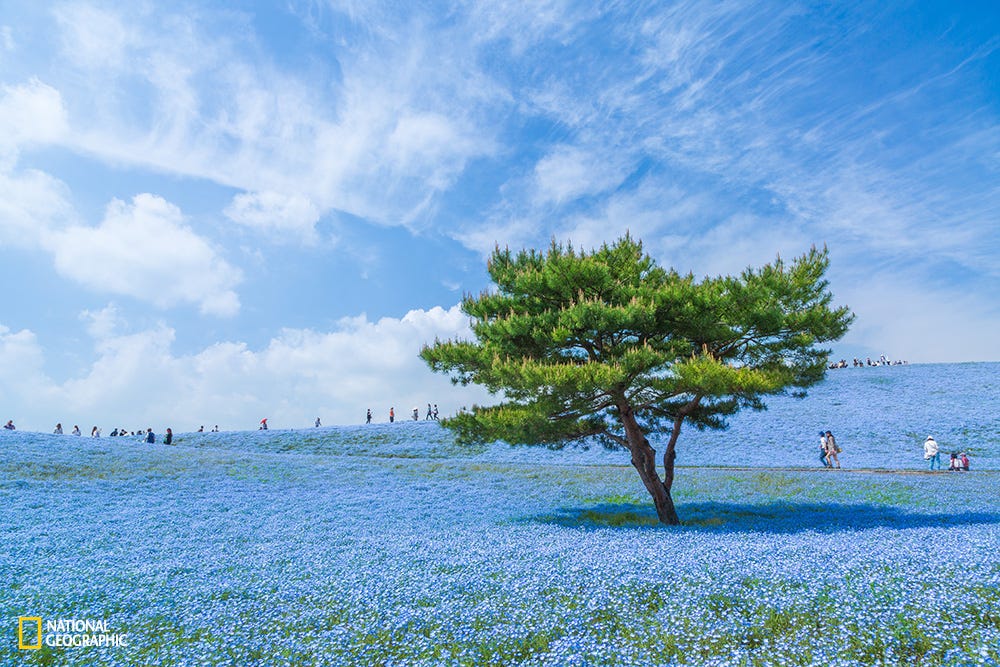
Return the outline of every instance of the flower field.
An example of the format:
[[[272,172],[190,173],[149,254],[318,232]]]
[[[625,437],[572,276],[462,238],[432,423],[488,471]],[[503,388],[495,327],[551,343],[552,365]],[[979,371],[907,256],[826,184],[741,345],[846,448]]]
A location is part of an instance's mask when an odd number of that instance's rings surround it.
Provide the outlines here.
[[[802,461],[766,468],[775,456],[743,459],[744,468],[717,467],[738,427],[688,450],[674,490],[683,527],[662,529],[625,454],[598,449],[555,451],[494,446],[462,450],[435,422],[286,431],[178,434],[173,447],[139,444],[136,438],[81,438],[17,432],[1,434],[0,489],[7,515],[0,541],[5,639],[0,646],[1,665],[1000,665],[1000,476],[995,441],[982,439],[972,473],[925,473],[919,456],[894,471],[822,470],[807,456],[812,437],[803,438]],[[17,648],[18,617],[106,620],[112,631],[127,634],[128,646]]]

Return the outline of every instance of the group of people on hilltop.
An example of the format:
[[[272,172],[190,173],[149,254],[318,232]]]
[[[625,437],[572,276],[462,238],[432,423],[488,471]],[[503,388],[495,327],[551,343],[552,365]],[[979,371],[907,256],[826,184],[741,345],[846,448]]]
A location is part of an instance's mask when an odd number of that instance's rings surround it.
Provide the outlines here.
[[[131,436],[145,436],[151,431],[140,429],[131,431],[123,427],[113,429],[108,437]],[[437,404],[428,403],[424,420],[439,420],[439,412]],[[258,430],[269,430],[268,418],[264,417],[258,423]],[[97,438],[101,437],[103,431],[97,426],[93,426],[90,436]],[[414,407],[411,414],[412,421],[419,421],[419,409]],[[12,419],[2,426],[7,430],[17,430]],[[371,424],[373,419],[372,409],[368,408],[366,415],[366,424]],[[389,407],[389,422],[393,423],[395,419],[395,407]],[[57,423],[53,432],[55,434],[63,434],[63,427],[61,423]],[[74,425],[72,434],[80,437],[81,431],[78,425]],[[318,428],[322,426],[321,417],[315,417],[314,427]],[[197,429],[197,433],[205,433],[205,428],[203,424]],[[219,426],[215,425],[210,431],[214,433],[219,432]]]
[[[842,359],[829,365],[829,369],[846,368],[850,366],[857,367],[870,367],[887,366],[906,365],[908,362],[904,360],[889,360],[883,353],[878,360],[872,360],[869,356],[864,360],[855,357],[849,365],[846,359]]]
[[[437,421],[439,418],[439,413],[437,404],[428,403],[426,413],[425,420],[433,420]],[[410,416],[413,421],[420,421],[420,411],[418,407],[414,407],[411,412]],[[395,410],[393,405],[389,410],[388,417],[389,423],[394,423],[395,419]],[[372,411],[369,407],[366,412],[366,424],[371,424],[373,417]],[[317,424],[318,426],[318,417]]]
[[[144,432],[141,428],[135,431],[130,431],[124,428],[114,428],[108,437],[118,437],[139,436],[143,437],[143,441],[150,444],[155,443],[156,437],[151,427],[147,428]],[[173,436],[171,428],[167,428],[163,443],[168,445],[172,444]],[[91,433],[91,438],[100,438],[102,432],[99,427],[93,426]],[[52,434],[60,435],[64,434],[62,423],[57,423]],[[83,435],[78,425],[74,425],[70,435],[79,436]]]

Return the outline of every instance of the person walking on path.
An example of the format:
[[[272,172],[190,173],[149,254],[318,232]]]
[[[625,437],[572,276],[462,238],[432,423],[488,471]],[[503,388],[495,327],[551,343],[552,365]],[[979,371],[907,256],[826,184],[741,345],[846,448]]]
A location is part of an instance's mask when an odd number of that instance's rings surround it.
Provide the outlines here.
[[[824,431],[820,431],[819,434],[820,438],[819,451],[820,451],[819,458],[820,461],[825,468],[831,467],[828,460],[827,443],[826,435]]]
[[[366,418],[366,424],[370,424],[372,419],[372,415],[371,410],[370,408],[367,409]]]
[[[825,434],[827,451],[827,460],[832,468],[833,467],[836,462],[835,468],[841,468],[838,456],[841,450],[837,444],[832,432],[828,430]]]
[[[938,444],[930,434],[925,441],[924,446],[924,458],[929,461],[929,470],[934,470],[936,465],[939,470],[941,469],[940,454]]]
[[[394,423],[394,407],[390,407],[389,415],[389,419],[390,423]]]

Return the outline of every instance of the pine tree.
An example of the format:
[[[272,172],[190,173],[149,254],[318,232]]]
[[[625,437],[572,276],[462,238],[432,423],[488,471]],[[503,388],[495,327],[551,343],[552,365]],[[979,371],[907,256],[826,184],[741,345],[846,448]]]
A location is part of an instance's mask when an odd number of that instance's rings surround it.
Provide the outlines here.
[[[449,373],[455,383],[481,385],[502,398],[498,405],[474,408],[442,422],[463,442],[503,441],[556,448],[590,437],[627,450],[663,524],[680,524],[671,496],[676,446],[684,423],[701,428],[726,428],[726,418],[745,408],[763,410],[765,396],[786,393],[804,397],[804,390],[824,378],[829,351],[818,346],[843,336],[854,317],[846,307],[834,307],[824,275],[829,263],[828,251],[813,249],[787,266],[779,257],[773,263],[734,275],[700,279],[661,268],[629,235],[589,253],[553,242],[547,252],[494,250],[487,269],[497,289],[464,297],[461,308],[471,319],[475,341],[437,341],[420,352],[433,371]],[[661,479],[649,437],[665,436]]]

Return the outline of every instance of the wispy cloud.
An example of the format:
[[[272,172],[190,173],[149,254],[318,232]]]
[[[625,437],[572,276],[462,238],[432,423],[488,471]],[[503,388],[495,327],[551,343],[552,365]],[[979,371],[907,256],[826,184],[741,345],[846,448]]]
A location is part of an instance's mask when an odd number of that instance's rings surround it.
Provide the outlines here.
[[[427,206],[428,197],[451,186],[468,160],[496,151],[493,133],[476,116],[485,79],[464,60],[457,60],[417,21],[385,28],[376,49],[360,51],[329,45],[343,65],[337,73],[318,71],[319,81],[282,68],[256,47],[253,37],[214,33],[214,21],[231,19],[232,13],[213,15],[205,9],[186,17],[129,11],[114,13],[76,4],[55,11],[63,36],[64,64],[77,74],[72,82],[61,76],[74,130],[66,144],[102,159],[145,166],[208,179],[250,192],[278,193],[288,199],[306,199],[321,212],[338,210],[386,224],[411,223]],[[113,48],[99,58],[95,45],[110,33]],[[89,101],[100,98],[96,113]]]

